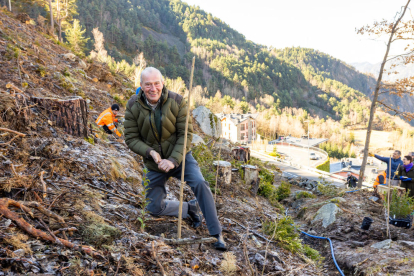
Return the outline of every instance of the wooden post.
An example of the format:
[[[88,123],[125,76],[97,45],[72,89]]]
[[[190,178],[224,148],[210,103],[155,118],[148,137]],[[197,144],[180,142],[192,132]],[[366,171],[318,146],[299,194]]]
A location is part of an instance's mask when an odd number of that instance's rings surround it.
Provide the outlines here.
[[[184,179],[185,169],[186,148],[187,144],[188,126],[190,110],[190,98],[192,87],[194,69],[195,61],[195,56],[194,56],[192,61],[192,65],[190,79],[190,83],[188,97],[187,103],[188,107],[187,111],[186,120],[184,139],[183,155],[182,166],[181,182],[180,189],[179,210],[178,219],[178,232],[177,230],[178,239],[181,239],[181,234],[182,216],[183,194],[183,190],[185,183]]]
[[[230,185],[231,181],[231,176],[232,170],[231,163],[226,161],[215,161],[214,160],[213,165],[217,166],[218,174],[218,179],[217,183],[223,186],[224,185],[225,186]]]
[[[254,195],[256,195],[259,187],[259,169],[255,166],[249,165],[247,165],[243,167],[244,169],[244,179],[249,189],[253,194]]]
[[[389,223],[390,211],[390,196],[391,178],[391,160],[392,156],[390,156],[389,163],[389,174],[388,178],[389,178],[388,184],[387,199],[387,215],[386,219],[387,227],[387,237],[390,237]]]

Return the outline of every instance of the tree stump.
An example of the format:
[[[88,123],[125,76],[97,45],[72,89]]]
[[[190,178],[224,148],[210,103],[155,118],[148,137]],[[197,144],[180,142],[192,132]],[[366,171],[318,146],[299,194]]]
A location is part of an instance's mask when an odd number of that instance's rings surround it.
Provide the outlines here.
[[[220,162],[215,161],[212,163],[216,166],[218,166],[218,176],[217,185],[222,186],[227,186],[231,184],[231,174],[232,172],[231,163],[226,161],[218,161]]]
[[[69,134],[75,136],[84,137],[88,137],[88,114],[87,105],[85,101],[82,97],[74,96],[76,97],[69,97],[65,99],[49,98],[31,97],[31,101],[37,104],[38,106],[46,111],[50,120],[56,123],[56,126],[61,127]]]
[[[235,160],[246,162],[250,160],[250,148],[241,147],[237,147],[232,149],[232,155]]]
[[[259,187],[259,169],[255,166],[249,165],[245,165],[247,166],[243,166],[244,172],[244,179],[246,184],[252,193],[255,195],[257,194]]]

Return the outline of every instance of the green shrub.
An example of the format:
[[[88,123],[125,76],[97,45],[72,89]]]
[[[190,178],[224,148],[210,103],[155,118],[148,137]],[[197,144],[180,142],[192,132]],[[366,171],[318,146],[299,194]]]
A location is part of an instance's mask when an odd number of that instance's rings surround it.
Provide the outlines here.
[[[329,173],[330,171],[330,159],[328,158],[325,162],[317,166],[316,169],[318,169]]]
[[[302,191],[296,194],[296,199],[307,198],[316,198],[316,196],[312,193],[306,191]]]
[[[390,215],[391,217],[399,219],[400,218],[404,219],[414,211],[414,198],[409,197],[409,193],[405,193],[401,195],[398,195],[398,193],[397,189],[392,189],[391,195],[390,208]],[[386,196],[386,192],[384,192],[385,196],[384,205],[386,209],[388,205],[388,197]]]
[[[303,245],[302,241],[299,237],[299,232],[295,228],[294,222],[292,218],[287,216],[276,222],[270,221],[265,221],[262,227],[263,233],[271,237],[274,235],[273,240],[280,242],[281,246],[286,249],[294,253],[300,253],[304,254],[312,260],[318,262],[322,261],[323,259],[320,254],[317,250],[313,249],[307,245]]]
[[[322,258],[318,250],[316,250],[305,244],[304,246],[303,244],[303,253],[308,257],[314,261],[319,262],[323,260],[323,256]]]
[[[274,191],[274,195],[272,195],[276,200],[280,201],[290,196],[291,190],[291,186],[290,184],[286,182],[282,182],[278,188]]]
[[[271,237],[275,234],[273,239],[281,243],[282,247],[294,253],[298,252],[302,252],[303,249],[299,235],[295,228],[293,219],[290,217],[285,217],[276,222],[269,221],[263,222],[263,232],[267,235]]]
[[[260,182],[258,192],[258,194],[267,198],[268,198],[273,194],[275,189],[273,185],[274,184],[272,184],[268,182]]]
[[[323,195],[331,197],[336,197],[341,196],[344,194],[344,190],[343,190],[339,188],[334,185],[326,184],[326,185],[319,183],[317,188],[319,192]]]

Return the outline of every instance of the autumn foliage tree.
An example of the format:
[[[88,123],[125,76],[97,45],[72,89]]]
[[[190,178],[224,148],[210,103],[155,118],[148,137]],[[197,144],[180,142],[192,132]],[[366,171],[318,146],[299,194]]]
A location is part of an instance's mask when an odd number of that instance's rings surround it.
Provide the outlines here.
[[[397,13],[393,21],[384,20],[380,22],[374,22],[373,26],[368,25],[361,28],[356,32],[363,35],[365,34],[376,38],[387,37],[386,51],[382,61],[376,85],[374,92],[371,106],[365,145],[363,161],[361,167],[359,177],[358,188],[362,186],[368,155],[371,133],[373,126],[374,117],[377,105],[380,105],[390,112],[394,112],[408,119],[412,119],[414,115],[413,113],[399,111],[398,106],[393,106],[378,98],[380,94],[394,94],[400,97],[411,96],[414,86],[414,77],[403,78],[398,80],[393,83],[387,83],[382,81],[383,73],[393,74],[397,74],[396,67],[400,65],[407,65],[414,62],[414,43],[413,45],[414,24],[413,20],[404,21],[402,20],[406,12],[411,0],[408,0],[405,6],[402,7],[401,11]],[[406,43],[403,52],[394,56],[389,56],[390,50],[392,45],[398,45],[402,42]],[[386,72],[386,63],[391,63],[390,68],[391,72]]]

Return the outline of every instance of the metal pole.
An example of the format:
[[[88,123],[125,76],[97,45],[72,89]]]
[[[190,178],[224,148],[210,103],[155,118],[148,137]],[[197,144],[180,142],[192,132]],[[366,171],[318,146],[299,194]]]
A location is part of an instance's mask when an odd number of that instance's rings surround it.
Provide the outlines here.
[[[190,79],[190,83],[187,103],[188,107],[187,111],[186,120],[184,139],[183,155],[182,166],[181,180],[180,191],[179,205],[178,222],[178,231],[177,233],[178,239],[181,239],[181,234],[182,216],[183,194],[183,190],[185,183],[184,179],[185,169],[185,163],[186,151],[187,141],[188,127],[190,108],[190,98],[192,87],[194,68],[195,60],[195,56],[194,56],[192,61],[192,65]]]

